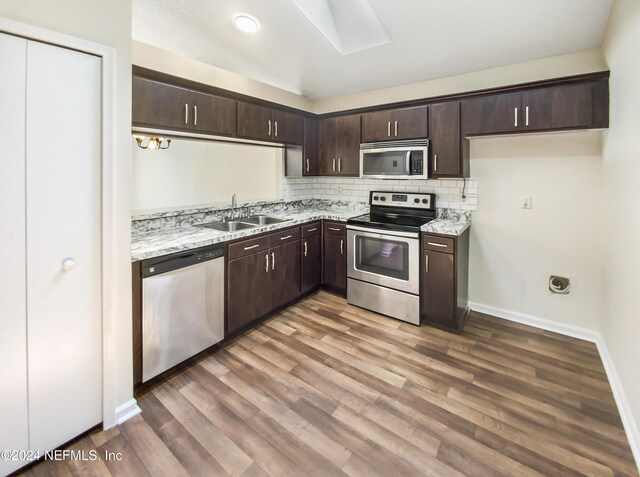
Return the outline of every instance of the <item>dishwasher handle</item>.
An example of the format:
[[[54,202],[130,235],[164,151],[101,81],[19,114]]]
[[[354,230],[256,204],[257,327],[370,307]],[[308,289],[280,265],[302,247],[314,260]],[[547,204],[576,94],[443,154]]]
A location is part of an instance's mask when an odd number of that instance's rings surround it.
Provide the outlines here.
[[[204,262],[224,256],[224,246],[221,245],[197,252],[191,251],[170,255],[163,260],[153,259],[143,261],[142,266],[142,278],[146,278]]]

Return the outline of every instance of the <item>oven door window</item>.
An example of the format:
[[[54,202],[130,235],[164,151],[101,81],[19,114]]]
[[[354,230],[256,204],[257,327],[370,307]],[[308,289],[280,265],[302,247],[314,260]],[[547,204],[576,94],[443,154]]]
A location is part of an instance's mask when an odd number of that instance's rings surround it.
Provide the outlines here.
[[[355,235],[355,268],[358,270],[401,280],[408,280],[409,276],[409,244],[406,242]]]
[[[363,152],[363,175],[405,175],[409,174],[409,151],[386,151],[382,152]]]

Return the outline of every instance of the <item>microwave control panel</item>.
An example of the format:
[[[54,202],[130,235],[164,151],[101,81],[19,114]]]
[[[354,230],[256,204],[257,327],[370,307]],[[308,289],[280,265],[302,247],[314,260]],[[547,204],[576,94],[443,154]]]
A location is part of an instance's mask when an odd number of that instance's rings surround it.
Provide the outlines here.
[[[410,156],[410,175],[422,175],[424,172],[424,156],[423,151],[411,151]]]
[[[374,206],[391,207],[397,207],[423,209],[435,209],[435,195],[427,193],[406,193],[384,192],[376,192],[372,191],[370,194],[370,205]]]

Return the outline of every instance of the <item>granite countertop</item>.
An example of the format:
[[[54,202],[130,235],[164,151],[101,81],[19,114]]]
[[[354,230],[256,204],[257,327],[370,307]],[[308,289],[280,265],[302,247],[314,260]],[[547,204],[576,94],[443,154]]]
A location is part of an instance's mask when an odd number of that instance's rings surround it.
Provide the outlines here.
[[[171,227],[149,230],[134,230],[132,234],[132,261],[137,261],[233,240],[289,227],[320,219],[342,221],[346,222],[349,218],[361,215],[363,211],[352,210],[341,208],[316,207],[299,210],[292,210],[282,213],[272,213],[278,216],[290,219],[286,222],[256,227],[234,232],[224,232],[202,227],[192,224],[182,224],[178,227]],[[467,215],[445,214],[423,226],[421,230],[426,232],[449,235],[459,235],[470,226],[470,221]]]

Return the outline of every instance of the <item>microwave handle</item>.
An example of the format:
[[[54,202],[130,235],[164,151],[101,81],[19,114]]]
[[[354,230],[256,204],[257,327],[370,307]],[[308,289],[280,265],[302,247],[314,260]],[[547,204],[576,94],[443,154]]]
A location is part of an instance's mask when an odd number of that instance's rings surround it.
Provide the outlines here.
[[[405,171],[407,171],[406,174],[410,174],[411,169],[410,165],[411,155],[411,151],[406,151],[406,166]]]

